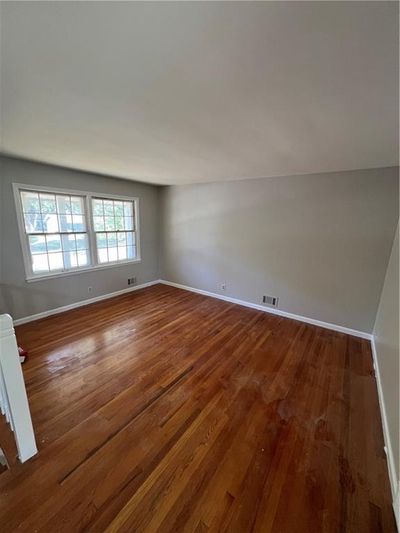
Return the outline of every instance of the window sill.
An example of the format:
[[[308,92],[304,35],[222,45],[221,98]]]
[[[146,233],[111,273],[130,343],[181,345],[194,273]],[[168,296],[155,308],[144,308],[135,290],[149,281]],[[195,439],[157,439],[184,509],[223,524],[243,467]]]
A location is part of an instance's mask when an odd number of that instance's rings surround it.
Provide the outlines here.
[[[99,265],[73,270],[68,271],[56,272],[52,274],[47,273],[42,275],[36,275],[25,278],[28,283],[49,280],[55,278],[62,277],[79,274],[101,270],[107,269],[139,263],[141,262],[141,257],[133,260],[109,263],[103,265]]]

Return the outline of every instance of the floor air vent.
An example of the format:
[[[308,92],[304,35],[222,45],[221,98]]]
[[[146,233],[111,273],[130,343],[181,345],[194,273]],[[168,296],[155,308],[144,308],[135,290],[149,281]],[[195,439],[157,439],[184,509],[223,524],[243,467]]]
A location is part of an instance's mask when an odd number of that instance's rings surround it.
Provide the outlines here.
[[[264,303],[271,306],[276,307],[278,306],[278,299],[277,297],[267,296],[264,295],[263,298],[263,303]]]

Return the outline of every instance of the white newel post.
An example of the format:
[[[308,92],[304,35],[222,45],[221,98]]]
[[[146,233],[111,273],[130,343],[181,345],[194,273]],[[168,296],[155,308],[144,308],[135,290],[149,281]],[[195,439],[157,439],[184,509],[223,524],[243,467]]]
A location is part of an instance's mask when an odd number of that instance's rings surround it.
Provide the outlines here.
[[[24,462],[37,453],[37,449],[35,439],[24,381],[13,324],[12,317],[6,313],[0,316],[0,396],[1,410],[14,432],[16,442],[20,461]]]

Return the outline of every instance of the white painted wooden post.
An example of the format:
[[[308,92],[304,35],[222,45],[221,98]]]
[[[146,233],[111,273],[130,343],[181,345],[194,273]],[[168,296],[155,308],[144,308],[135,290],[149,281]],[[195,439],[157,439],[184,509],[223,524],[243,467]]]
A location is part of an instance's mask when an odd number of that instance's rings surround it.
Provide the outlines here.
[[[20,461],[24,462],[37,453],[37,449],[35,439],[27,396],[25,386],[12,319],[10,315],[4,314],[0,316],[0,394],[1,410],[9,422],[14,433]]]

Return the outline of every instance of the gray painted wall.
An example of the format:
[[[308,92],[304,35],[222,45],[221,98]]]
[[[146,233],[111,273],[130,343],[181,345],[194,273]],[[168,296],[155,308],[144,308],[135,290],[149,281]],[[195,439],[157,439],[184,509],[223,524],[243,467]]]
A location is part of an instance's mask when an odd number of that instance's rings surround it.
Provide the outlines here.
[[[1,215],[0,312],[9,312],[15,319],[126,288],[128,277],[136,276],[139,284],[161,278],[260,304],[263,293],[279,297],[279,307],[283,310],[368,332],[372,331],[398,214],[398,193],[397,168],[376,169],[316,175],[286,177],[184,186],[160,187],[6,157],[0,157]],[[12,189],[12,182],[104,193],[138,196],[140,200],[142,262],[30,283],[26,283]],[[227,291],[220,291],[221,282],[227,282]],[[87,287],[92,286],[93,290],[89,295]]]
[[[379,305],[374,331],[378,363],[391,442],[395,462],[396,474],[396,479],[400,480],[400,452],[399,437],[400,433],[399,420],[399,227],[395,237]]]
[[[282,310],[367,332],[372,331],[398,217],[398,167],[389,168],[195,185],[166,187],[162,191],[161,276],[167,280],[260,304],[262,295],[279,296],[279,306]],[[220,291],[220,283],[227,282],[227,291]]]
[[[1,233],[0,268],[1,281],[0,312],[8,312],[16,319],[90,298],[127,288],[127,277],[137,276],[137,284],[159,279],[159,188],[151,185],[108,177],[6,157],[0,157],[0,174],[1,198],[0,229]],[[25,280],[25,273],[18,230],[12,186],[13,182],[78,190],[117,195],[137,196],[140,200],[141,262],[130,265],[125,265],[28,283]],[[93,287],[92,293],[88,294],[88,286]]]

